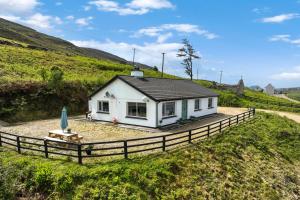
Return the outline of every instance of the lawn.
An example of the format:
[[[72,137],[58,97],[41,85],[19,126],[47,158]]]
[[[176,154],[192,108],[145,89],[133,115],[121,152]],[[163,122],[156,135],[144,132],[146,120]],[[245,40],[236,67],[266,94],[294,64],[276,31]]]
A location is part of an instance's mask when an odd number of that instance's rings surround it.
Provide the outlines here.
[[[287,95],[288,97],[295,100],[300,101],[300,91],[290,91],[292,92],[288,92]]]
[[[300,125],[290,120],[275,115],[259,113],[254,121],[226,130],[224,134],[216,136],[199,144],[195,144],[181,150],[126,160],[122,160],[97,164],[90,164],[81,166],[71,162],[47,159],[34,156],[24,156],[0,147],[0,195],[0,199],[15,199],[19,197],[42,199],[46,198],[51,199],[296,199],[300,199]]]

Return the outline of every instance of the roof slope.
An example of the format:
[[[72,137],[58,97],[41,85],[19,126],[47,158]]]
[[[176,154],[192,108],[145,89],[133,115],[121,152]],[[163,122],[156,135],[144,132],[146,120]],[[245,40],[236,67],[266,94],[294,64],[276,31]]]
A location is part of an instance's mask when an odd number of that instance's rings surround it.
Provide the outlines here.
[[[159,101],[173,100],[182,99],[199,98],[204,97],[214,97],[219,96],[218,94],[189,80],[179,79],[154,78],[146,77],[142,78],[138,78],[131,76],[118,76],[118,78],[122,80],[149,97],[154,100]]]

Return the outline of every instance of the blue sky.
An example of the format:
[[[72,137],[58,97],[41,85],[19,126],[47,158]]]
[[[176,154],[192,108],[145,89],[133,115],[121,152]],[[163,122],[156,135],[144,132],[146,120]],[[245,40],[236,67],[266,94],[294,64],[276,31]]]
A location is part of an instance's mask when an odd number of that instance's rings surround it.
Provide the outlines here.
[[[127,0],[121,1],[107,0],[0,0],[0,17],[24,24],[45,33],[57,36],[72,42],[76,45],[95,48],[113,53],[127,59],[131,59],[133,47],[137,49],[136,60],[152,66],[161,66],[161,53],[166,51],[166,72],[180,76],[185,76],[183,68],[180,64],[180,60],[176,57],[176,52],[183,38],[188,38],[202,59],[195,62],[194,74],[196,79],[196,68],[199,72],[199,78],[218,81],[221,69],[223,72],[223,82],[236,83],[242,75],[247,85],[257,85],[264,86],[270,82],[277,87],[293,87],[300,86],[300,36],[299,32],[300,14],[300,0],[245,0],[241,1],[231,0],[190,0],[186,1],[180,0]]]

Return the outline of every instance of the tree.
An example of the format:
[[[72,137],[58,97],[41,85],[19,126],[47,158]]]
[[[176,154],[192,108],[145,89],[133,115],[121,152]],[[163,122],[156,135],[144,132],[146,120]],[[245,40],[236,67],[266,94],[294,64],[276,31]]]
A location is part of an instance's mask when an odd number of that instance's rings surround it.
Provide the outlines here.
[[[48,86],[49,84],[50,88],[58,90],[56,89],[58,89],[62,86],[63,80],[63,76],[64,74],[62,70],[58,67],[52,67],[51,70],[50,76],[48,82]]]
[[[154,71],[158,71],[158,70],[157,66],[154,66],[153,69]]]
[[[182,63],[180,64],[184,65],[185,69],[185,73],[189,76],[192,81],[193,77],[193,59],[200,59],[200,57],[196,55],[196,51],[195,50],[187,39],[183,39],[182,44],[183,42],[183,47],[178,50],[177,58],[178,57],[182,57],[183,59]]]

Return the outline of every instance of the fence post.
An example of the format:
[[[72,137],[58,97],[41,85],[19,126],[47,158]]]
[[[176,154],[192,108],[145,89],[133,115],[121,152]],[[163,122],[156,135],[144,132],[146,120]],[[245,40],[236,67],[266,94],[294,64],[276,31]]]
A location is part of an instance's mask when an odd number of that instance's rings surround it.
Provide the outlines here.
[[[219,126],[220,134],[222,131],[222,121],[220,121]]]
[[[188,141],[190,145],[192,142],[192,132],[193,131],[189,130]]]
[[[210,132],[210,125],[208,125],[208,134],[207,134],[209,138]]]
[[[81,144],[78,144],[78,163],[81,164],[82,164],[82,148]]]
[[[2,142],[1,135],[2,135],[0,131],[0,148],[2,146]]]
[[[44,141],[44,145],[45,157],[48,158],[48,144],[46,138]]]
[[[251,111],[249,109],[248,113],[248,117],[250,120],[251,116]]]
[[[165,151],[166,149],[166,136],[163,136],[162,139],[163,139],[162,144],[163,142],[162,150]]]
[[[257,114],[256,113],[256,109],[254,107],[253,109],[253,115]]]
[[[127,141],[124,141],[124,156],[126,160],[128,157],[128,150]]]
[[[20,139],[18,135],[16,139],[17,139],[17,150],[20,155],[21,152]]]
[[[239,121],[239,115],[235,116],[237,117],[236,121],[238,125]]]
[[[229,127],[231,127],[231,117],[229,117]]]

